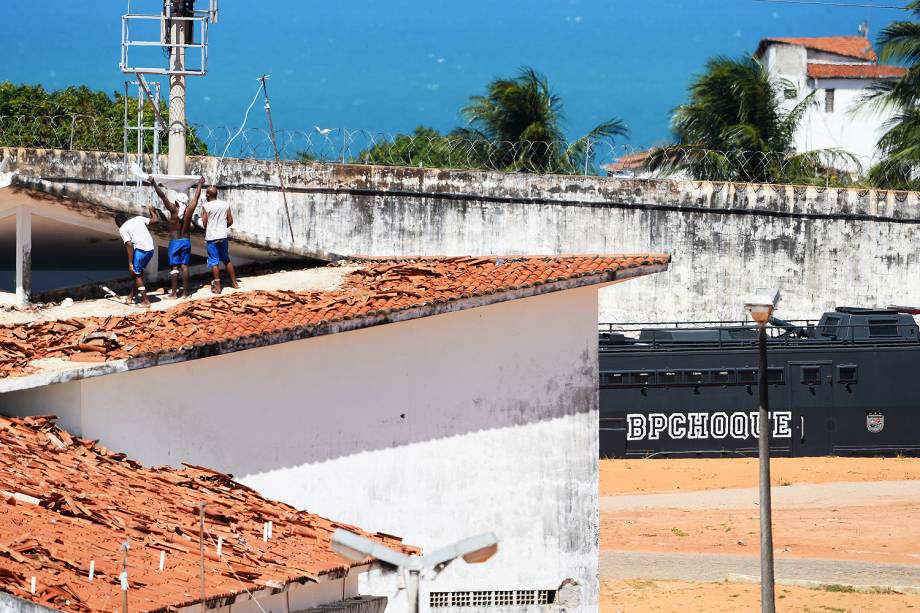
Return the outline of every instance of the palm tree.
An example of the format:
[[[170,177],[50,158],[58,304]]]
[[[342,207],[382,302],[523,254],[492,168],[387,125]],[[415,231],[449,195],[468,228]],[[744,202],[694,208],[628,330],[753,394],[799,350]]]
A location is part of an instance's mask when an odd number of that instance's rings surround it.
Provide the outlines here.
[[[485,96],[472,96],[470,102],[461,112],[468,122],[468,127],[455,130],[450,136],[471,139],[474,143],[473,151],[486,158],[487,167],[540,172],[577,173],[592,169],[598,143],[629,134],[622,120],[614,118],[599,125],[572,143],[567,142],[562,129],[564,118],[561,99],[551,90],[547,78],[530,67],[523,67],[516,77],[496,79],[487,84]]]
[[[880,61],[906,64],[908,69],[903,77],[893,82],[880,82],[875,85],[869,99],[878,109],[894,111],[894,116],[886,123],[886,132],[881,138],[877,146],[886,158],[870,170],[869,177],[871,183],[879,187],[905,189],[917,189],[920,185],[917,171],[920,166],[920,24],[916,21],[896,21],[882,30],[878,38]],[[905,7],[915,19],[920,18],[920,1],[915,0]]]
[[[814,92],[788,110],[784,106],[785,91],[796,89],[792,83],[772,79],[763,64],[754,57],[732,58],[721,56],[708,60],[704,73],[696,77],[690,86],[690,100],[673,111],[672,127],[676,143],[653,149],[647,160],[651,170],[682,171],[697,179],[728,181],[769,182],[824,182],[830,169],[842,162],[846,165],[856,164],[855,158],[838,150],[794,151],[794,137],[803,116],[813,102]]]

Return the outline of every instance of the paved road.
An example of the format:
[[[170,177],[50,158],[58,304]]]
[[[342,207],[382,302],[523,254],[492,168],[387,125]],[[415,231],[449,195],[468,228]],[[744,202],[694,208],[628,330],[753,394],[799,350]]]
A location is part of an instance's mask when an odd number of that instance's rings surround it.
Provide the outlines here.
[[[808,484],[772,487],[772,499],[774,508],[822,508],[837,505],[847,506],[876,505],[880,506],[904,502],[920,503],[920,480],[907,481],[858,482],[846,483]],[[758,503],[758,492],[756,488],[737,488],[733,489],[634,495],[601,496],[600,512],[609,512],[661,508],[702,509],[726,509],[755,508]]]
[[[717,582],[723,581],[731,574],[759,576],[759,559],[750,556],[703,554],[626,552],[602,551],[600,555],[600,576],[609,579],[648,579]],[[777,583],[796,581],[814,581],[824,584],[838,584],[868,586],[902,586],[920,588],[920,565],[896,565],[811,559],[777,559],[774,564]]]

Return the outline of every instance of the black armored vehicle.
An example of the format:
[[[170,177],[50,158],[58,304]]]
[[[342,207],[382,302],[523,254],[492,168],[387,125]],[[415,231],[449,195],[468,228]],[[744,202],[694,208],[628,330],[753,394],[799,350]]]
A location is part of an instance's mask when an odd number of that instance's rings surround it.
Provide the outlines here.
[[[784,321],[772,318],[768,330],[768,368],[771,453],[780,456],[857,455],[920,455],[920,339],[913,309],[892,307],[885,309],[838,308],[815,321]],[[698,322],[662,324],[601,324],[599,348],[600,378],[600,457],[658,457],[756,455],[759,432],[757,326],[749,322]]]

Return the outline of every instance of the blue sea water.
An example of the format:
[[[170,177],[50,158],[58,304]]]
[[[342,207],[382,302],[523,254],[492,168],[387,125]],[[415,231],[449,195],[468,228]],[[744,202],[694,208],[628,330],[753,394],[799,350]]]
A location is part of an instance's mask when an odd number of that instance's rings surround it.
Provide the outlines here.
[[[267,72],[276,127],[311,130],[314,125],[386,132],[405,132],[422,123],[446,131],[462,123],[459,112],[470,95],[482,93],[486,82],[494,77],[513,75],[520,66],[529,65],[546,74],[564,102],[567,134],[575,137],[613,115],[625,119],[631,130],[630,143],[647,146],[667,138],[670,110],[684,99],[688,82],[711,55],[751,53],[761,37],[855,34],[859,23],[868,19],[873,33],[903,13],[879,8],[802,5],[741,0],[472,0],[461,2],[422,0],[354,0],[347,2],[222,0],[220,22],[211,28],[209,75],[189,80],[189,119],[199,124],[237,126],[256,89],[256,76]],[[121,0],[2,0],[5,16],[1,42],[5,51],[0,80],[41,84],[51,89],[79,83],[110,91],[120,90],[125,77],[119,72],[120,18],[128,3]],[[248,125],[265,126],[265,115],[257,103]],[[861,0],[872,5],[882,0]]]

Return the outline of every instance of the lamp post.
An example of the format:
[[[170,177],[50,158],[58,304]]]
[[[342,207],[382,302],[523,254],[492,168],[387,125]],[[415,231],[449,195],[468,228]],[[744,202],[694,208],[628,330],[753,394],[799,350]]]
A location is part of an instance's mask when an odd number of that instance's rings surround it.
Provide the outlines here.
[[[498,538],[491,532],[468,538],[423,556],[407,555],[393,550],[378,542],[342,529],[337,529],[332,536],[332,550],[357,563],[371,557],[396,567],[400,573],[408,572],[407,591],[409,613],[419,613],[419,590],[420,576],[423,571],[433,570],[437,572],[454,560],[461,557],[468,563],[482,563],[488,560],[497,552]]]
[[[769,442],[770,432],[768,386],[767,342],[766,326],[779,299],[779,290],[758,290],[756,295],[746,302],[745,307],[759,328],[758,348],[759,352],[759,426],[758,447],[759,469],[761,597],[761,613],[775,613],[773,541],[772,534],[772,511],[769,454]]]

